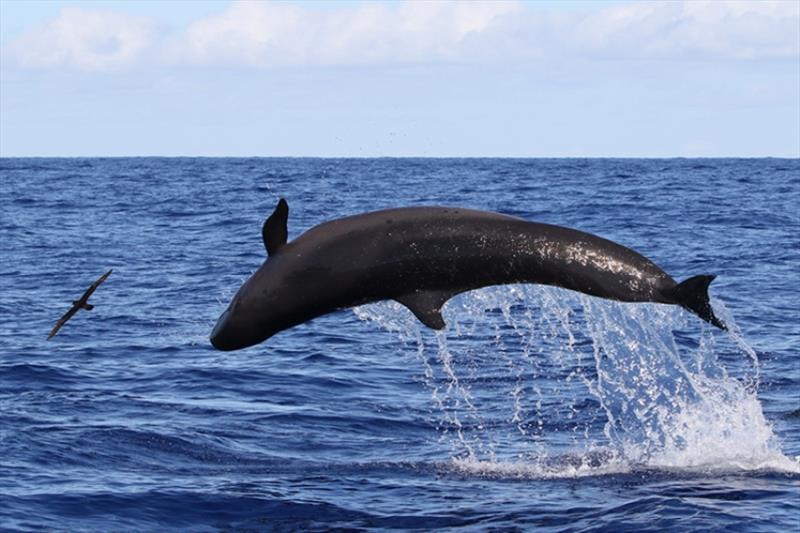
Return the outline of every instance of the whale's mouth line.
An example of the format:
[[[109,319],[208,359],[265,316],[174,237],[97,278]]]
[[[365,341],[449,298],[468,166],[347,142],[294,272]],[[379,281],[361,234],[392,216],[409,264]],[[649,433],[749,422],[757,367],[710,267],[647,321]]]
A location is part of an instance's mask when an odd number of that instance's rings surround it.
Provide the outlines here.
[[[230,314],[230,310],[226,309],[219,317],[210,335],[210,343],[216,348],[222,350],[226,350],[228,349],[222,339],[222,334],[226,327]]]

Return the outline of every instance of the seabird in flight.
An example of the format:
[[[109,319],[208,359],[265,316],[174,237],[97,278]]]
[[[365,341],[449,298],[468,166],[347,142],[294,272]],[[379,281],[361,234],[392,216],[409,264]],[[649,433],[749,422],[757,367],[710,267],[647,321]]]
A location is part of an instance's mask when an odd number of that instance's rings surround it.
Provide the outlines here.
[[[77,313],[79,309],[84,309],[88,311],[93,309],[93,305],[88,303],[89,298],[101,283],[105,281],[108,276],[112,273],[113,269],[107,272],[97,279],[84,293],[79,300],[74,301],[72,306],[57,322],[51,331],[47,340],[50,340],[71,317]]]

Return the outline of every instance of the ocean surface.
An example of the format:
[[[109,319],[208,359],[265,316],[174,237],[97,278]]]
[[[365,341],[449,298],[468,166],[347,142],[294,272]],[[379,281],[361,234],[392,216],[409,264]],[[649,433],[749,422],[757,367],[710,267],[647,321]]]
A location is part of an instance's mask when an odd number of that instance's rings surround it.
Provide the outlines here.
[[[205,158],[5,159],[0,167],[0,531],[284,531],[432,529],[479,531],[798,531],[800,519],[800,159],[243,159]],[[281,196],[289,200],[289,239],[319,223],[346,215],[396,206],[443,205],[485,209],[588,231],[638,250],[678,279],[713,272],[712,303],[732,331],[722,332],[673,305],[614,303],[552,287],[521,285],[487,288],[458,296],[445,306],[446,331],[429,331],[398,303],[383,302],[337,312],[281,333],[261,345],[235,352],[216,352],[207,341],[212,326],[240,285],[266,258],[259,230]],[[97,277],[112,267],[114,272],[92,297],[95,310],[78,314],[50,341],[45,340],[54,323]]]

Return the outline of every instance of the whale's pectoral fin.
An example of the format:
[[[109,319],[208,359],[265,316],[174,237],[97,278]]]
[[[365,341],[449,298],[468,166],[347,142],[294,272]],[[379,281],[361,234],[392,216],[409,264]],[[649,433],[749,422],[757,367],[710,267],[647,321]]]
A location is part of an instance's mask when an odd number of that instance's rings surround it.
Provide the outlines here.
[[[430,328],[437,330],[443,329],[446,325],[441,314],[441,308],[447,300],[449,300],[455,294],[449,291],[443,291],[421,290],[394,299],[406,307],[425,325]]]
[[[285,199],[281,198],[278,203],[274,211],[265,221],[262,227],[262,238],[268,255],[273,255],[287,242],[288,234],[287,228],[288,214],[288,204]]]

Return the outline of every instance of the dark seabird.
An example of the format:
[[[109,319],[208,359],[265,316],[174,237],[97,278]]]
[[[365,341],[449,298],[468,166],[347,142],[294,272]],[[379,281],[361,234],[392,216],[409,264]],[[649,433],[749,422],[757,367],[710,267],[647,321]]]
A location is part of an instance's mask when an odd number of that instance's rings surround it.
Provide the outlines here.
[[[85,292],[79,300],[74,301],[72,306],[57,322],[51,331],[47,340],[50,340],[70,318],[77,313],[79,309],[84,309],[88,311],[94,309],[93,305],[88,303],[89,298],[101,283],[103,283],[112,272],[114,270],[109,270],[95,281]]]

